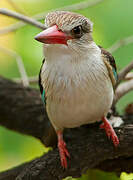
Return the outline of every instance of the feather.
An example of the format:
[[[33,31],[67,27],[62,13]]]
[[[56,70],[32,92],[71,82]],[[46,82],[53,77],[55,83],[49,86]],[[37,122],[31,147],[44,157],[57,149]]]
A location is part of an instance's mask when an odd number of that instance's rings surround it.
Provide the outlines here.
[[[41,75],[42,67],[45,61],[45,59],[44,59],[41,66],[39,74],[39,79],[38,83],[40,88],[41,96],[43,103],[46,104],[45,90],[44,90],[42,85],[41,82]]]
[[[116,84],[118,78],[117,75],[117,71],[114,57],[107,51],[101,47],[99,45],[99,47],[101,50],[102,58],[107,68],[109,75],[110,78],[113,86],[113,88],[115,88],[115,84]]]

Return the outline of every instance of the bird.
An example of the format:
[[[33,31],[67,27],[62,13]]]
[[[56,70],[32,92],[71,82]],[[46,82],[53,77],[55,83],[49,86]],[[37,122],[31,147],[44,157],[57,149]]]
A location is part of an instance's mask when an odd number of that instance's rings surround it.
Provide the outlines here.
[[[67,161],[70,157],[66,144],[63,138],[63,130],[66,128],[74,128],[83,125],[102,121],[100,128],[104,128],[107,135],[112,141],[116,148],[119,144],[119,140],[113,128],[106,117],[113,101],[115,86],[117,79],[117,72],[114,57],[107,51],[95,43],[92,36],[93,28],[93,23],[86,17],[77,13],[65,11],[55,11],[48,13],[45,19],[45,27],[47,28],[35,36],[35,39],[43,44],[43,50],[45,58],[42,64],[39,75],[39,84],[42,98],[45,105],[48,116],[53,127],[57,135],[59,153],[62,167],[67,170]]]

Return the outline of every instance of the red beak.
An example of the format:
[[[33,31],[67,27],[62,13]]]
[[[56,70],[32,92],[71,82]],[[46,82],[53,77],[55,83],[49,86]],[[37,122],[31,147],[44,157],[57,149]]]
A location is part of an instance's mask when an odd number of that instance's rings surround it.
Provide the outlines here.
[[[36,36],[35,37],[36,40],[46,44],[63,44],[67,45],[67,40],[72,39],[72,37],[67,35],[67,34],[58,29],[57,25],[55,25],[43,31]]]

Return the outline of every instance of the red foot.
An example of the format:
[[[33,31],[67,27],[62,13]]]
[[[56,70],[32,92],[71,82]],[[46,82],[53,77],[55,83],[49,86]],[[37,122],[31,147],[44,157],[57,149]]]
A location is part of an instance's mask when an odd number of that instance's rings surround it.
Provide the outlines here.
[[[67,157],[70,158],[70,155],[66,147],[66,144],[63,139],[62,132],[60,131],[57,132],[58,140],[58,146],[60,157],[62,167],[66,169],[67,167]]]
[[[107,117],[103,117],[102,120],[103,120],[103,124],[100,125],[100,128],[104,128],[109,139],[110,139],[110,136],[112,140],[115,147],[117,147],[119,144],[119,140],[113,128],[109,122],[106,118]]]

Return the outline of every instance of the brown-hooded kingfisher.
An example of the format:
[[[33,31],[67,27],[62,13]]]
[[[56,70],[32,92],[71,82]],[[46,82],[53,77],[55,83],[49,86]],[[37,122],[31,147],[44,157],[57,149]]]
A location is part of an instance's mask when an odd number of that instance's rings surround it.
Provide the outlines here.
[[[114,88],[117,77],[115,61],[112,55],[101,47],[97,46],[92,37],[92,29],[93,23],[87,18],[77,13],[62,11],[50,12],[46,17],[45,22],[47,29],[37,35],[35,39],[45,44],[43,47],[45,58],[42,65],[39,76],[39,81],[42,97],[45,103],[48,116],[57,134],[58,140],[58,147],[60,155],[61,163],[64,168],[67,168],[67,157],[71,158],[63,138],[63,132],[64,128],[74,128],[82,125],[99,121],[104,121],[100,128],[104,128],[108,137],[112,139],[114,146],[118,146],[119,142],[118,137],[106,117],[107,114],[112,105],[114,93]]]

